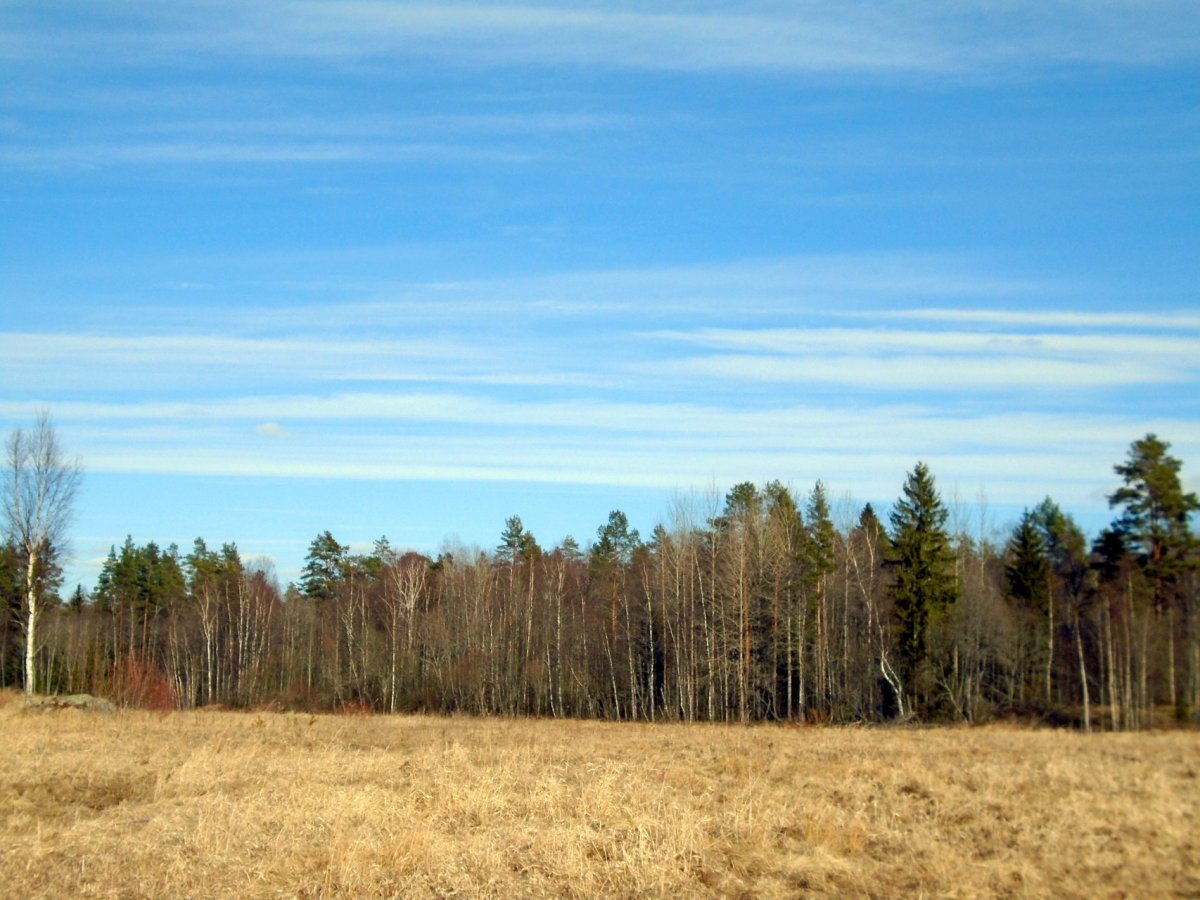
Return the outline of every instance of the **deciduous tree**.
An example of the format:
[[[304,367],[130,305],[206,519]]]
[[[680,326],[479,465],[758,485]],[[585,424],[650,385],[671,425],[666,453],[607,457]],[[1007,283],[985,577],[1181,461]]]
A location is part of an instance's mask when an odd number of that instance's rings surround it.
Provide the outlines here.
[[[25,655],[25,696],[31,699],[37,688],[36,658],[37,644],[37,627],[42,600],[38,577],[61,545],[72,516],[74,500],[81,478],[81,467],[78,461],[68,458],[62,449],[48,415],[42,412],[31,432],[18,428],[12,432],[7,442],[3,489],[3,508],[9,537],[23,558],[24,569]]]

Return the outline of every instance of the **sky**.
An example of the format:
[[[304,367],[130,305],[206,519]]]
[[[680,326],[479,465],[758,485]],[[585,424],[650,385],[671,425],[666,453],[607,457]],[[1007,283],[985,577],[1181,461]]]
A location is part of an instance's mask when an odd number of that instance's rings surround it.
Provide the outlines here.
[[[1152,431],[1170,443],[1190,490],[1200,487],[1200,5],[1189,2],[670,2],[443,3],[183,0],[53,4],[0,0],[0,427],[5,435],[48,410],[63,446],[84,464],[65,577],[90,588],[109,549],[125,541],[237,543],[244,557],[270,559],[283,582],[296,578],[310,541],[325,529],[360,552],[382,535],[401,548],[494,547],[513,513],[548,548],[570,533],[585,546],[615,508],[645,535],[688,510],[702,519],[736,482],[780,480],[802,495],[820,478],[844,523],[866,502],[888,510],[917,460],[927,463],[961,527],[997,536],[1048,494],[1093,535],[1114,517],[1106,501],[1131,442]]]

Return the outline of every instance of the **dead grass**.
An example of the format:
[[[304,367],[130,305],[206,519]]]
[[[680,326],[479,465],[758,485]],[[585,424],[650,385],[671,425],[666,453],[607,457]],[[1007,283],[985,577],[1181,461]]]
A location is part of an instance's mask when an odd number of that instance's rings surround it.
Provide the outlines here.
[[[615,725],[602,723],[203,712],[171,714],[25,710],[19,697],[0,696],[1,883],[7,897],[390,896],[874,896],[1139,896],[1200,894],[1200,734],[1094,735],[997,727],[917,730]]]

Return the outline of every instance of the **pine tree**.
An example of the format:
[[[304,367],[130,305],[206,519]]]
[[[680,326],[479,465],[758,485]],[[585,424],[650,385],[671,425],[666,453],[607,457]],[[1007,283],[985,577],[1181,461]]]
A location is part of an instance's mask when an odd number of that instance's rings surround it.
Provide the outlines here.
[[[519,515],[513,515],[505,519],[505,527],[501,535],[501,540],[496,549],[495,554],[497,561],[514,566],[533,540],[532,535],[527,532]]]
[[[1196,615],[1194,591],[1186,588],[1189,570],[1194,572],[1197,562],[1197,543],[1191,531],[1191,516],[1200,510],[1200,502],[1195,493],[1183,491],[1180,478],[1181,461],[1168,454],[1170,445],[1151,433],[1131,445],[1126,462],[1113,467],[1125,483],[1109,496],[1110,506],[1124,508],[1113,529],[1122,535],[1128,548],[1136,554],[1136,560],[1152,594],[1154,611],[1165,618],[1169,699],[1181,719],[1191,715],[1200,691],[1200,644],[1193,621]],[[1186,633],[1185,657],[1190,668],[1188,689],[1178,692],[1176,645],[1180,637],[1175,631],[1180,623]]]
[[[641,544],[638,529],[630,529],[626,514],[618,509],[610,512],[608,522],[598,528],[596,541],[592,548],[593,559],[599,562],[619,562],[626,563],[631,560],[634,552]]]
[[[1161,610],[1169,604],[1180,574],[1194,545],[1189,519],[1200,507],[1196,494],[1183,492],[1180,479],[1181,462],[1167,453],[1170,445],[1151,434],[1131,445],[1126,463],[1114,466],[1114,471],[1124,479],[1124,485],[1109,496],[1110,507],[1124,507],[1116,526],[1126,537],[1129,546],[1139,554],[1139,563],[1153,587],[1156,606]]]
[[[331,600],[335,594],[336,585],[345,579],[348,557],[348,548],[338,543],[331,533],[327,530],[314,539],[310,545],[303,570],[300,585],[302,592],[309,598],[320,600]]]

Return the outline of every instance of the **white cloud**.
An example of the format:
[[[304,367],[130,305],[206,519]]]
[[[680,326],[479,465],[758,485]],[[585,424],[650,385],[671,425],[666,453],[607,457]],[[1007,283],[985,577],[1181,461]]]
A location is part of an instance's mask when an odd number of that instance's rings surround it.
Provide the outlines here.
[[[911,388],[956,393],[973,389],[1100,389],[1114,386],[1194,381],[1200,369],[1200,334],[1084,333],[888,329],[880,328],[793,328],[759,329],[706,328],[654,332],[648,337],[725,352],[636,365],[639,371],[681,377],[842,385],[862,389],[890,390]]]
[[[475,64],[560,64],[647,69],[892,73],[1003,72],[1062,63],[1095,62],[1147,65],[1194,59],[1200,48],[1194,5],[1186,2],[1032,3],[963,7],[914,2],[892,3],[746,2],[735,11],[659,2],[643,3],[630,11],[584,2],[396,4],[373,0],[290,2],[262,0],[256,4],[222,3],[124,4],[118,20],[48,35],[36,43],[14,25],[0,37],[0,52],[11,58],[83,55],[101,40],[112,53],[141,60],[197,55],[228,57],[275,55],[328,62],[390,57],[449,60]]]
[[[234,384],[240,379],[273,376],[289,379],[326,381],[381,378],[423,380],[483,375],[493,357],[487,348],[429,333],[413,338],[349,339],[327,336],[272,338],[151,333],[140,335],[69,334],[0,332],[0,355],[5,361],[6,375],[12,384],[24,384],[29,392],[51,385],[85,386],[116,385],[144,388],[149,377],[156,386],[191,384],[202,378],[218,377],[222,384]]]
[[[1045,390],[1089,390],[1115,386],[1184,381],[1187,376],[1145,363],[1124,362],[1116,363],[1055,360],[1033,357],[982,358],[963,355],[909,355],[893,358],[846,354],[831,354],[813,357],[747,355],[716,355],[640,365],[641,372],[715,380],[739,379],[749,381],[821,384],[873,390],[920,390],[955,393],[978,389],[1001,391],[1031,388]]]
[[[857,353],[884,353],[941,352],[951,354],[986,354],[999,356],[1066,355],[1082,358],[1141,357],[1166,358],[1200,365],[1200,336],[1121,334],[1102,334],[1045,332],[908,330],[885,328],[807,328],[751,329],[705,328],[691,331],[662,331],[652,335],[673,341],[720,349],[769,352],[783,354],[842,353],[851,348]]]
[[[279,439],[291,436],[290,432],[275,422],[266,422],[255,426],[255,432],[262,437],[270,439]]]
[[[1142,313],[1126,312],[1104,312],[968,309],[927,308],[923,309],[885,310],[859,314],[876,318],[1019,326],[1023,325],[1041,327],[1130,329],[1171,331],[1200,329],[1200,314],[1191,311]]]
[[[526,163],[538,159],[541,153],[526,148],[519,151],[475,145],[422,142],[407,143],[374,141],[197,141],[170,142],[121,141],[116,143],[59,145],[39,143],[0,149],[0,166],[46,170],[81,167],[90,169],[105,165],[201,165],[218,164],[262,165],[271,164],[396,164],[416,162],[445,164],[465,162]]]

